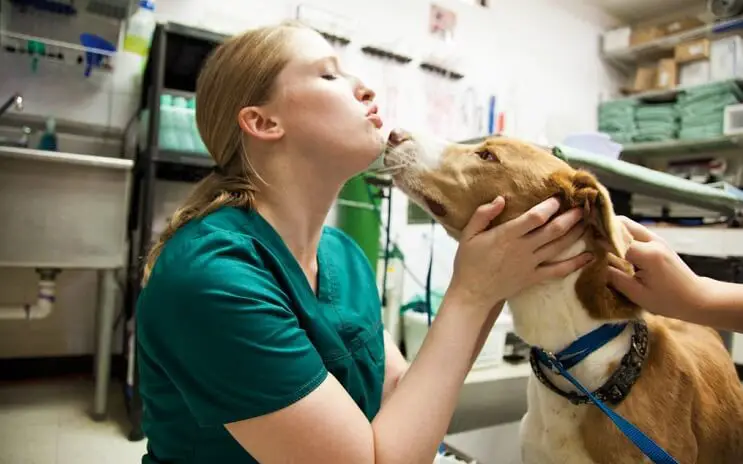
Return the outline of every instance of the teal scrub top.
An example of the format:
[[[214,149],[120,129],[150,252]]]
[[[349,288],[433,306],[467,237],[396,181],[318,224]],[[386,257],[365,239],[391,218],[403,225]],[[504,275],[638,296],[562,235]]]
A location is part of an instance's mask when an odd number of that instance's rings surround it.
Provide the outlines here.
[[[224,424],[256,417],[284,408],[313,391],[332,372],[371,422],[381,405],[385,360],[381,306],[372,270],[362,251],[353,240],[337,229],[325,227],[319,244],[317,293],[312,290],[302,269],[272,226],[255,211],[226,206],[202,218],[190,221],[168,240],[139,299],[136,312],[137,344],[141,396],[143,401],[143,428],[149,442],[142,463],[257,463],[226,431]]]

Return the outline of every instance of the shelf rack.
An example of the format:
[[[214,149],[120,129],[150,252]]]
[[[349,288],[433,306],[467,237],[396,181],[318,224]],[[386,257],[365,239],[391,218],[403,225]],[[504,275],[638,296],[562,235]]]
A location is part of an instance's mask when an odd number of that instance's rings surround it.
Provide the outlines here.
[[[20,56],[24,55],[31,59],[37,59],[47,62],[68,65],[86,66],[86,53],[92,53],[104,56],[103,63],[99,66],[92,67],[96,71],[112,73],[117,52],[85,46],[81,44],[66,42],[4,30],[0,30],[0,45],[3,53]],[[43,52],[39,53],[38,49],[28,50],[32,43],[34,47],[43,46]]]
[[[724,151],[737,158],[741,157],[740,149],[743,149],[743,134],[738,135],[723,136],[705,139],[687,140],[672,140],[660,142],[648,142],[628,144],[624,146],[621,155],[622,158],[630,158],[634,159],[638,158],[661,157],[673,156],[674,159],[693,158],[698,158],[703,155]]]
[[[128,320],[133,322],[136,302],[141,291],[142,262],[153,239],[153,224],[155,183],[159,179],[195,182],[207,175],[213,165],[212,159],[203,154],[162,150],[158,145],[160,126],[160,98],[164,93],[194,95],[198,74],[205,59],[214,48],[225,40],[228,36],[174,23],[159,23],[155,29],[150,52],[144,74],[139,112],[148,111],[146,137],[142,146],[137,142],[132,193],[128,230],[130,249],[128,260],[128,273],[124,297],[124,306]],[[144,438],[141,426],[142,403],[139,395],[135,348],[137,343],[129,345],[126,341],[124,347],[130,367],[134,371],[133,384],[125,385],[125,397],[131,425],[129,440],[136,441]],[[133,329],[125,339],[134,338]]]
[[[653,102],[660,102],[673,101],[683,92],[699,87],[699,85],[695,85],[691,86],[678,86],[672,89],[657,89],[634,93],[629,94],[615,100],[637,100]],[[701,85],[707,85],[720,84],[732,82],[743,88],[743,79],[726,79],[718,81],[711,82]]]
[[[627,64],[656,59],[664,55],[673,50],[675,46],[683,42],[693,40],[705,38],[719,38],[737,31],[738,33],[742,30],[734,28],[743,26],[743,16],[739,16],[731,19],[713,23],[708,23],[703,26],[676,34],[664,37],[637,45],[621,49],[604,52],[601,55],[608,60],[623,64]]]

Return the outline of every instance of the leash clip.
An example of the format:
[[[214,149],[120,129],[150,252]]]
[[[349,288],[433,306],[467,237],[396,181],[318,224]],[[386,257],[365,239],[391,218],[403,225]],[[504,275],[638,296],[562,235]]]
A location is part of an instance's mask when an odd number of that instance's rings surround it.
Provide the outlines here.
[[[557,358],[555,354],[549,351],[543,350],[545,356],[549,362],[549,367],[552,372],[556,374],[561,374],[561,371],[559,367],[561,364]]]

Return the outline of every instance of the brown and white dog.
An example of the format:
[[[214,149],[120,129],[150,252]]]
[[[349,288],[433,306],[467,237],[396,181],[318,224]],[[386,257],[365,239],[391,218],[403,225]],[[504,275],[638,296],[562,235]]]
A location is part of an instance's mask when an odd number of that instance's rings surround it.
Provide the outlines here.
[[[492,137],[481,143],[469,145],[454,144],[396,130],[391,133],[384,159],[397,186],[428,212],[456,239],[477,207],[500,195],[506,197],[506,208],[493,225],[512,219],[548,197],[559,197],[563,210],[581,206],[589,232],[559,259],[571,257],[590,249],[597,258],[591,265],[563,279],[547,281],[522,291],[508,301],[517,334],[528,343],[556,353],[583,335],[608,322],[625,321],[633,322],[617,337],[569,371],[590,391],[603,392],[609,406],[645,433],[682,464],[743,464],[743,391],[731,359],[716,330],[652,315],[640,309],[607,285],[607,268],[610,260],[625,264],[628,273],[633,269],[623,258],[632,238],[616,218],[608,192],[588,171],[576,170],[547,150],[512,139]],[[648,462],[643,455],[596,406],[583,402],[573,403],[560,392],[577,392],[565,379],[535,364],[527,386],[528,410],[521,423],[520,434],[523,464],[616,464]]]

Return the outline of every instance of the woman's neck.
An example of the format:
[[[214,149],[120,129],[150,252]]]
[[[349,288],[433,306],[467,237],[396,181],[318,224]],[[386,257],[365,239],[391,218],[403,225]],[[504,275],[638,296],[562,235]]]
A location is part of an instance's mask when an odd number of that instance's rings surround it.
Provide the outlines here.
[[[291,252],[308,275],[309,280],[313,283],[317,268],[317,251],[324,223],[342,185],[333,186],[308,178],[303,179],[291,178],[284,173],[279,180],[271,181],[266,179],[268,184],[261,185],[255,199],[255,208],[272,226],[281,237]]]

